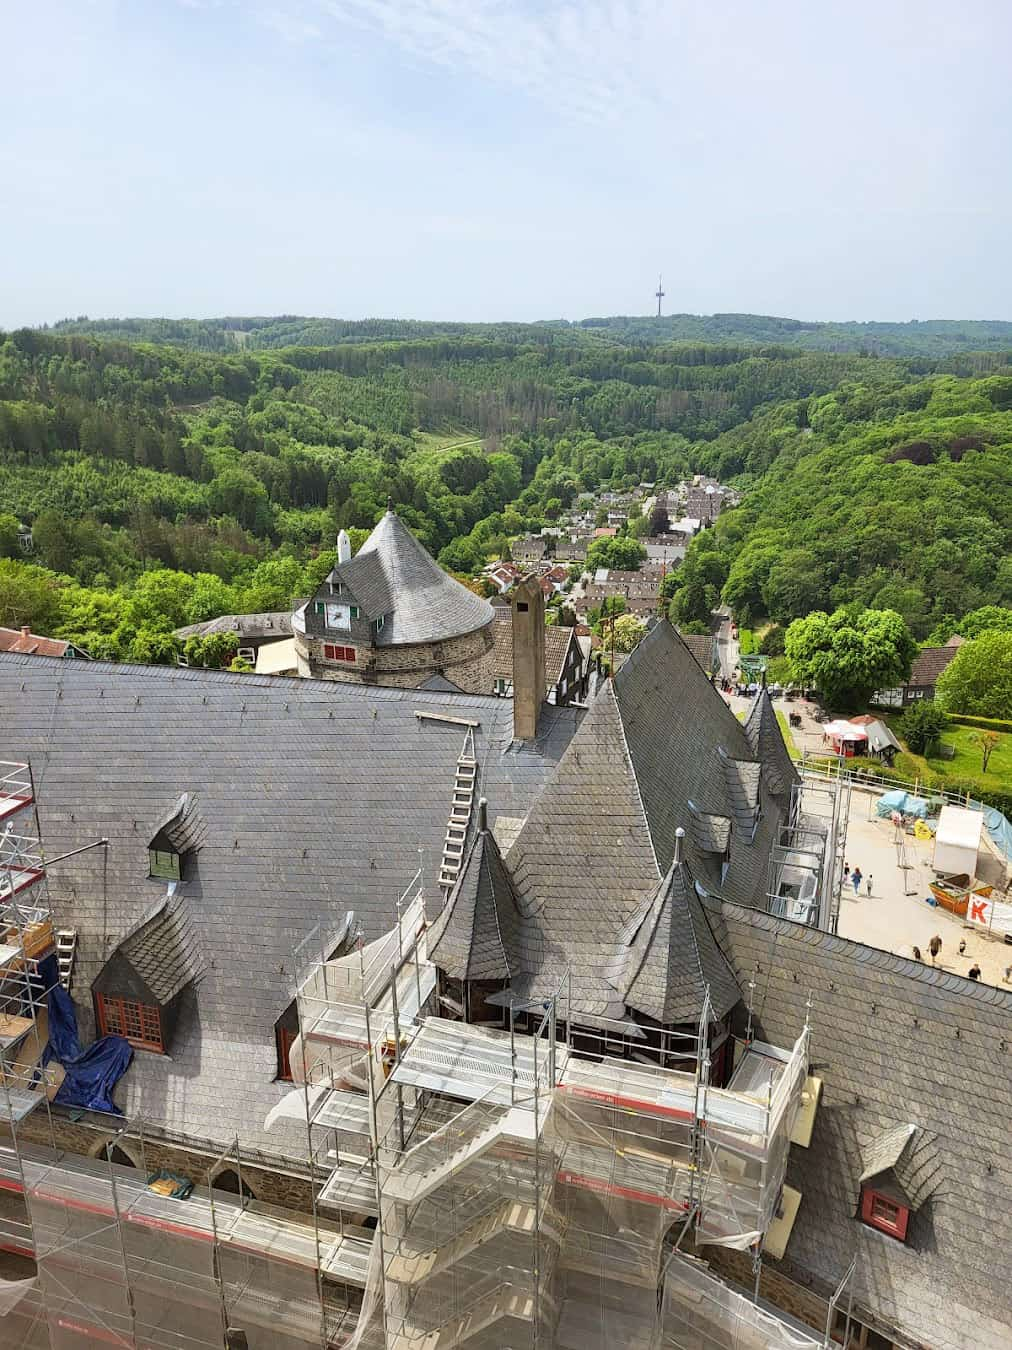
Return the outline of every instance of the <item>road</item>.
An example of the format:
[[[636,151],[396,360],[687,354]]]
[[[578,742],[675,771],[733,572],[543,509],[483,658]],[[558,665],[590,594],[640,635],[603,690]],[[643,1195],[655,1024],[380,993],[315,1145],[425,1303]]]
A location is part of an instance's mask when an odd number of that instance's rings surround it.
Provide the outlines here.
[[[733,679],[739,660],[739,644],[737,638],[732,636],[733,626],[732,616],[728,610],[714,611],[714,620],[717,624],[717,638],[720,661],[720,675],[726,679]]]

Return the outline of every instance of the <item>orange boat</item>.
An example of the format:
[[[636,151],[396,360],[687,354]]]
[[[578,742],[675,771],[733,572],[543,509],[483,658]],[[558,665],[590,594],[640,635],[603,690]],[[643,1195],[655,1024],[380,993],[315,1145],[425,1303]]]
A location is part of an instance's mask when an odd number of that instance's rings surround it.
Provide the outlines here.
[[[947,877],[941,877],[930,883],[930,890],[940,906],[959,917],[966,917],[971,894],[987,898],[991,896],[993,889],[991,885],[979,883],[967,874],[958,874]]]

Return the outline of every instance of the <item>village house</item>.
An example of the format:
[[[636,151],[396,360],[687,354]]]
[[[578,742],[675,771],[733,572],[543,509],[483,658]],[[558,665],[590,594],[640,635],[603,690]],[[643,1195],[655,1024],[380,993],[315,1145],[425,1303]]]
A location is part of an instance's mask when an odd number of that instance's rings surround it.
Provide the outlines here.
[[[953,635],[945,645],[921,648],[914,660],[908,681],[901,686],[878,691],[873,696],[871,701],[878,705],[888,707],[906,707],[918,702],[934,699],[937,679],[951,662],[965,639],[958,635]]]
[[[174,630],[174,635],[183,646],[190,637],[204,638],[215,634],[234,633],[238,642],[237,655],[255,664],[260,651],[264,646],[292,640],[292,614],[288,611],[235,615],[225,615],[205,621],[184,626]],[[184,655],[180,664],[187,664]]]
[[[50,638],[33,633],[27,624],[18,629],[0,628],[0,652],[22,653],[66,659],[80,659],[89,660],[90,656],[83,648],[67,640]]]

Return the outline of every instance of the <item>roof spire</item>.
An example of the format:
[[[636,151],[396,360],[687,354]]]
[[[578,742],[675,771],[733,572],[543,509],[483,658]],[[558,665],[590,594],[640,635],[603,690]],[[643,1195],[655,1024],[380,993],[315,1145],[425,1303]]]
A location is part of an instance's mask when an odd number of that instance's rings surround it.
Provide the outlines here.
[[[479,816],[478,815],[479,831],[486,834],[488,830],[487,811],[487,798],[481,797],[478,804]]]

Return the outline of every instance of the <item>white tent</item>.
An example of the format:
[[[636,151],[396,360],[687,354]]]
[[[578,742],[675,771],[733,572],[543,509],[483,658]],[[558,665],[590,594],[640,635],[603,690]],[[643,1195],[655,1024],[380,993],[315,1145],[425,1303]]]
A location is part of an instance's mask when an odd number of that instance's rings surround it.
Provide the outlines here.
[[[935,837],[932,867],[935,871],[950,875],[966,874],[972,877],[975,873],[984,819],[981,812],[946,804],[941,811]]]

